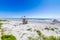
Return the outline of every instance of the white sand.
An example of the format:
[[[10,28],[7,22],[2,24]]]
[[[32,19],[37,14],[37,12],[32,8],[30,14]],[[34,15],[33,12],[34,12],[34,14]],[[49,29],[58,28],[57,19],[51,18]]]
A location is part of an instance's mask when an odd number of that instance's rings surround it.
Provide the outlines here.
[[[37,37],[35,36],[39,36],[38,35],[35,30],[40,30],[42,33],[43,34],[46,36],[52,36],[50,35],[56,36],[60,36],[60,33],[57,34],[55,31],[50,31],[52,30],[49,31],[44,29],[45,27],[49,27],[53,28],[57,27],[56,28],[60,29],[60,23],[52,24],[48,22],[28,22],[28,24],[22,24],[22,22],[20,21],[5,21],[7,22],[3,22],[2,28],[5,30],[5,34],[10,34],[14,35],[17,39],[18,40],[27,40],[27,37],[32,36]],[[27,31],[29,30],[26,30],[30,28],[32,28],[31,31]],[[57,29],[56,31],[58,31]],[[60,30],[59,30],[59,31],[60,31]]]

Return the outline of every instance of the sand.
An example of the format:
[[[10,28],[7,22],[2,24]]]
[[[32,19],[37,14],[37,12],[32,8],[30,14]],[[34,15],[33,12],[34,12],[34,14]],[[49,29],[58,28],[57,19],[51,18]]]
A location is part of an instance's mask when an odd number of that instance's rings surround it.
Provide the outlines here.
[[[51,36],[52,35],[58,37],[56,36],[60,36],[60,31],[59,33],[60,29],[60,23],[47,22],[41,22],[33,21],[29,21],[28,24],[22,24],[22,22],[20,21],[14,21],[11,20],[2,22],[3,23],[2,28],[3,30],[4,28],[4,33],[5,35],[9,34],[10,36],[10,34],[14,35],[17,39],[18,40],[28,40],[29,35],[30,36],[37,37],[39,36],[35,30],[40,30],[43,35],[47,36]],[[44,28],[58,28],[53,30],[55,31],[51,30],[48,30]],[[28,30],[29,29],[31,30]]]

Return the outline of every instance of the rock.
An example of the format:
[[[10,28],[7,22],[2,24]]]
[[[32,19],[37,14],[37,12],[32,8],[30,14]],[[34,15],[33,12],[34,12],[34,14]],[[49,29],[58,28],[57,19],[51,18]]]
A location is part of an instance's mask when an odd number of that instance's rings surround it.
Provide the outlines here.
[[[54,19],[53,22],[56,23],[60,23],[60,21],[59,21],[56,19]]]

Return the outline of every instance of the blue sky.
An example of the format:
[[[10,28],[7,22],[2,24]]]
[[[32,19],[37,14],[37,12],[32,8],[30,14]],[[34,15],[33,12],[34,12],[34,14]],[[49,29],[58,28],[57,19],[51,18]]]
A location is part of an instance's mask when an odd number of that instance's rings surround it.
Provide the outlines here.
[[[20,18],[20,17],[25,15],[25,16],[33,18],[60,18],[60,0],[0,0],[0,18]]]

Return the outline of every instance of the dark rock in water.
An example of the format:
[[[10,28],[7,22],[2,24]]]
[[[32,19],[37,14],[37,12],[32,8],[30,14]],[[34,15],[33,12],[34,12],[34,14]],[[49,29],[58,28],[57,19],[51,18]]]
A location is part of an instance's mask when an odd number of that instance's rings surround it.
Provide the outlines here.
[[[56,23],[60,23],[60,21],[59,21],[56,19],[54,19],[53,22]]]

